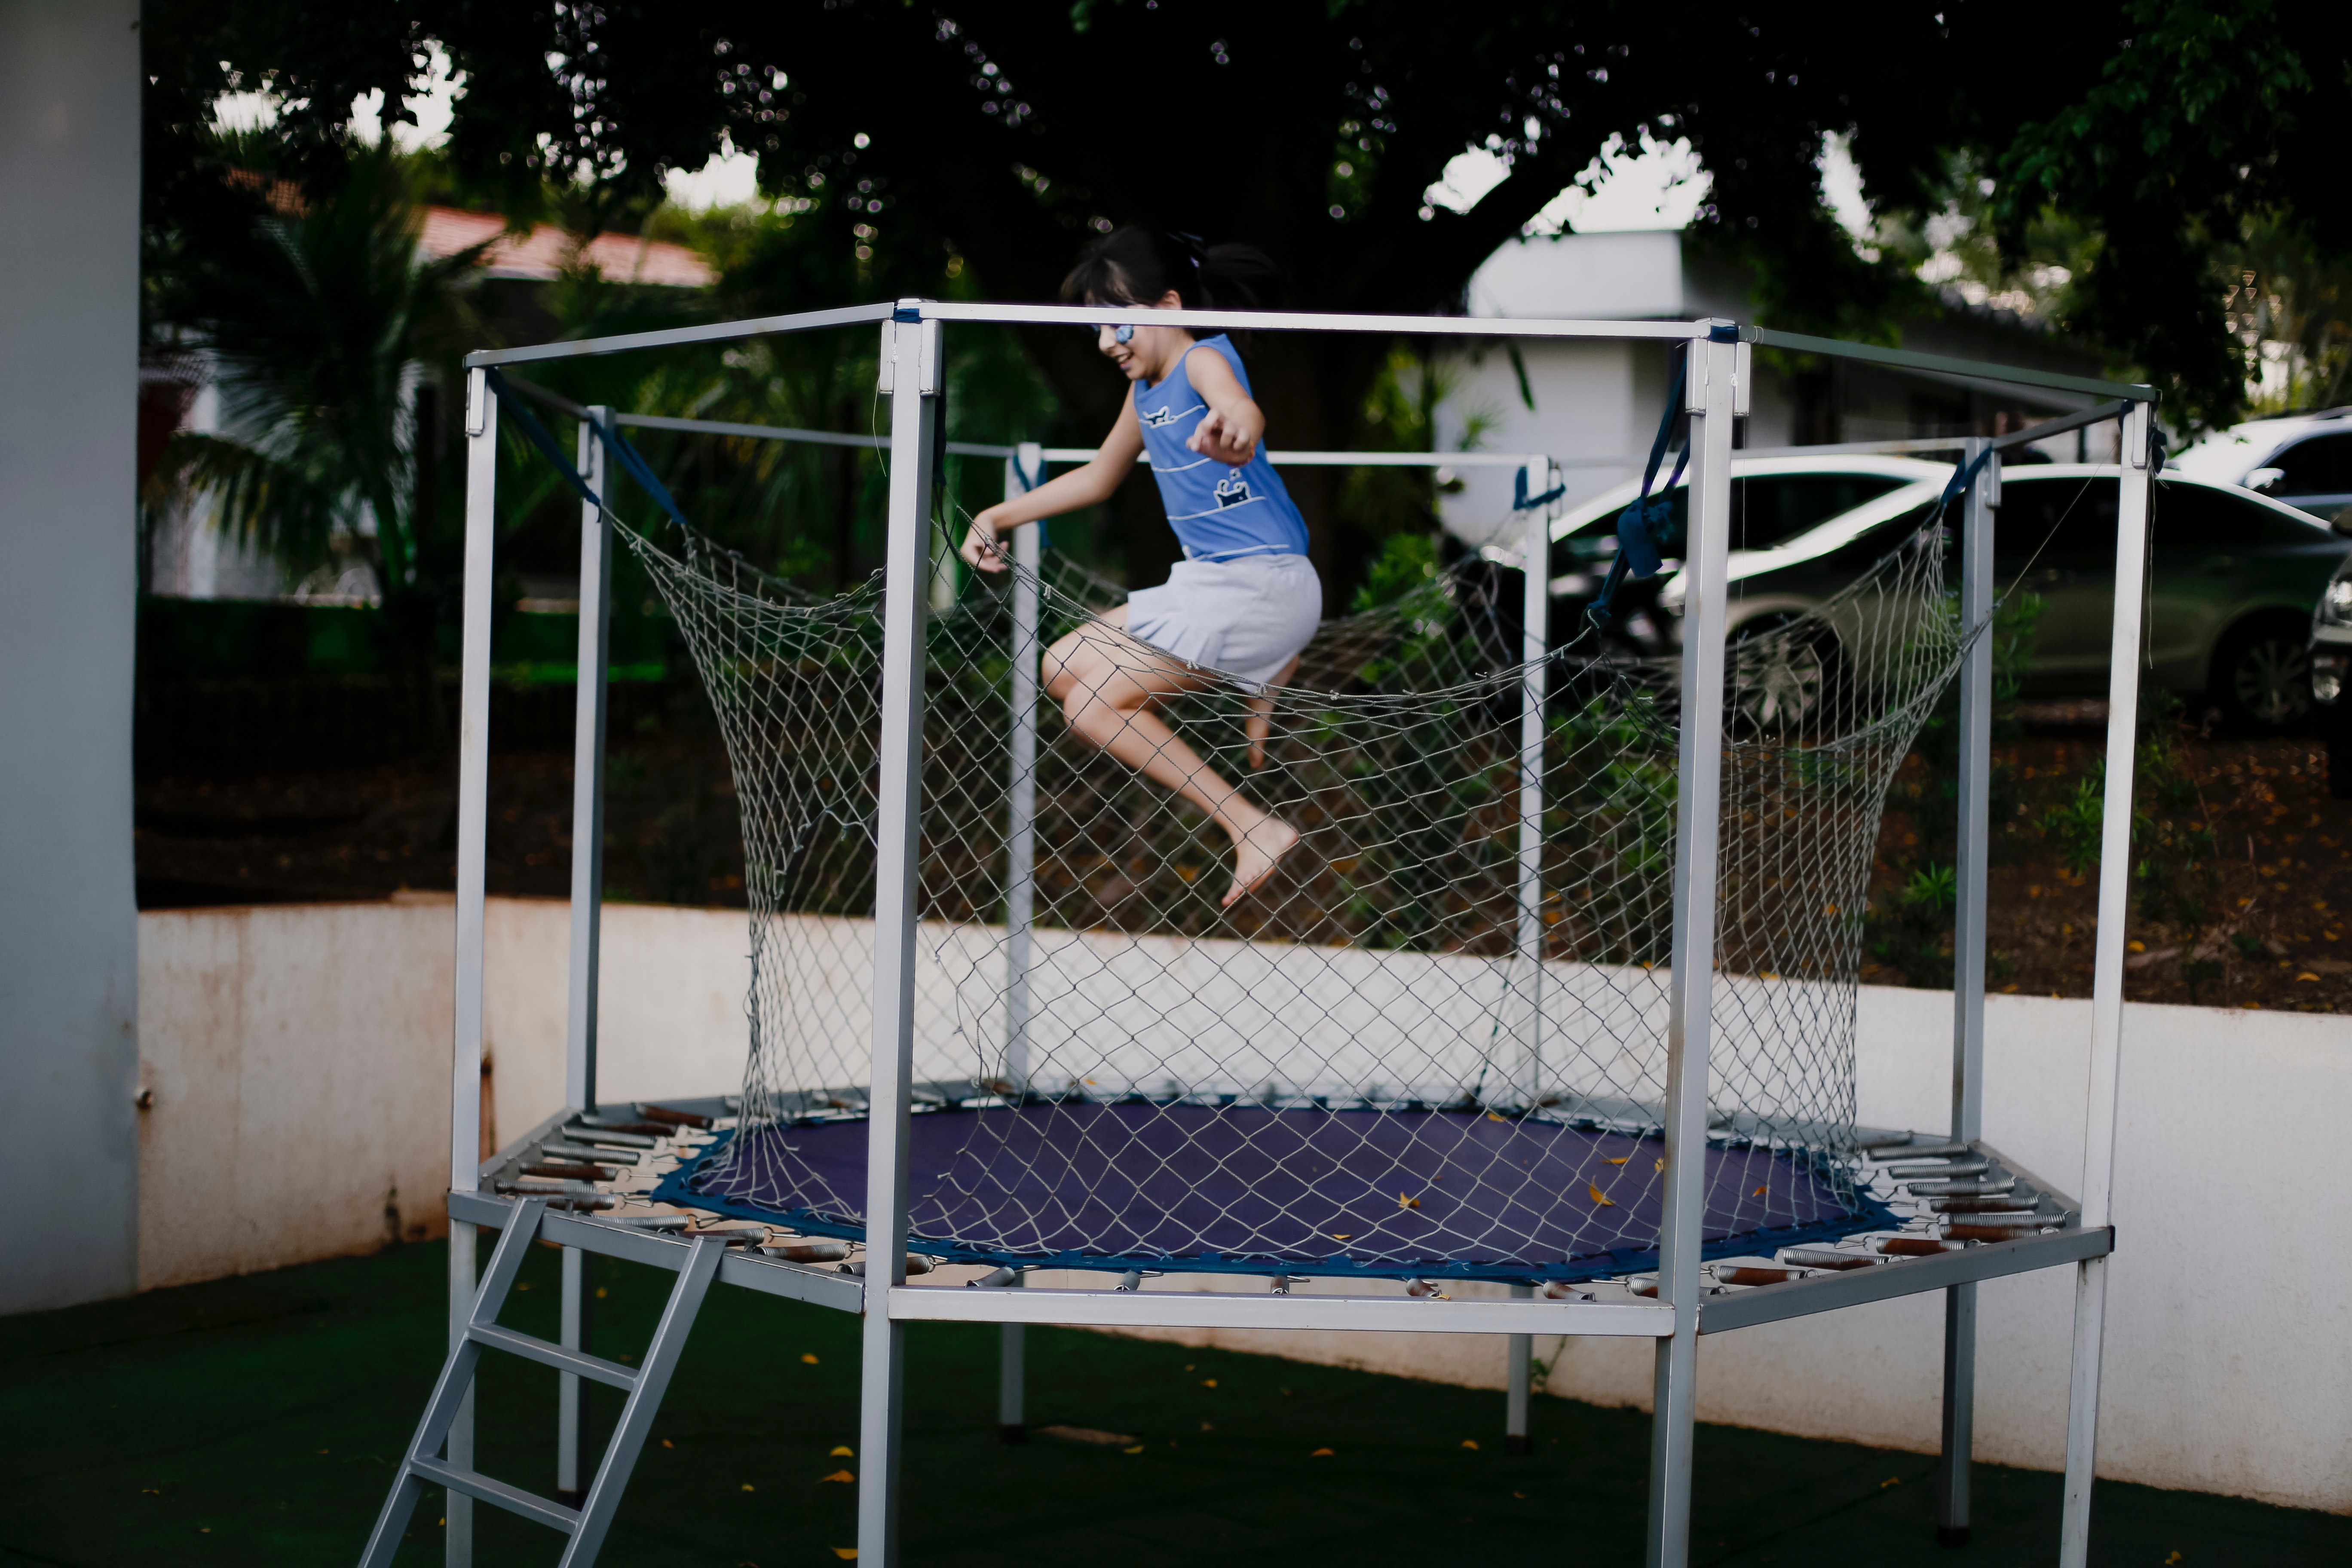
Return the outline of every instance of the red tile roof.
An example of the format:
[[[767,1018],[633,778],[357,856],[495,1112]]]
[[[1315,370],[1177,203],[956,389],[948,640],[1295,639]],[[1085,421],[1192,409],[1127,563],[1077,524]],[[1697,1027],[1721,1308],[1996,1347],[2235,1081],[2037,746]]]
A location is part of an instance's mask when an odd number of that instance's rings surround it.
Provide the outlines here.
[[[686,246],[617,234],[602,234],[583,247],[573,237],[552,224],[536,225],[527,236],[508,234],[506,221],[499,215],[436,205],[425,208],[420,243],[424,255],[438,259],[486,241],[493,241],[484,258],[484,274],[492,279],[552,280],[563,268],[586,260],[608,280],[677,287],[701,287],[715,282],[715,274],[704,258]]]

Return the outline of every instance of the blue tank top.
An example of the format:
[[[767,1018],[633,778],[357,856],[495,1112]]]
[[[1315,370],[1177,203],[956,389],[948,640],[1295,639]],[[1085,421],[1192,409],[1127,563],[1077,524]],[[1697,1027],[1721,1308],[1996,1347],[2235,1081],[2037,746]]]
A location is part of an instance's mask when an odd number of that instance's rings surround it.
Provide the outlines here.
[[[1216,561],[1259,554],[1307,554],[1308,539],[1303,518],[1265,456],[1263,442],[1245,465],[1233,468],[1188,448],[1186,443],[1209,410],[1180,363],[1156,387],[1135,382],[1134,398],[1144,443],[1170,522],[1190,559]],[[1237,351],[1224,334],[1200,341],[1191,352],[1212,351],[1227,360],[1246,394],[1251,384]]]

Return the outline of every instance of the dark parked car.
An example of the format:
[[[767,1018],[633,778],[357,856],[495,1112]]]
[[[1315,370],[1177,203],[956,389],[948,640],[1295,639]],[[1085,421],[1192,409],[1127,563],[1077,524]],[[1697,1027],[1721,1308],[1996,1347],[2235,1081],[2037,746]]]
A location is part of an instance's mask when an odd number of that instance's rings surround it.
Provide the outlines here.
[[[2305,512],[2238,487],[2167,474],[2155,488],[2147,648],[2153,673],[2166,687],[2242,728],[2291,727],[2311,713],[2311,613],[2352,544]],[[2004,476],[1996,527],[1994,579],[2001,593],[2019,587],[2042,600],[2028,686],[2051,694],[2104,691],[2109,650],[2119,482],[2113,466],[2050,464],[2011,468]],[[1730,635],[1815,611],[1931,515],[1942,481],[1923,477],[1763,547],[1734,550]],[[1684,583],[1678,571],[1664,578],[1654,599],[1660,652],[1677,642]],[[1823,648],[1824,671],[1791,670],[1772,684],[1779,700],[1802,700],[1843,652]]]

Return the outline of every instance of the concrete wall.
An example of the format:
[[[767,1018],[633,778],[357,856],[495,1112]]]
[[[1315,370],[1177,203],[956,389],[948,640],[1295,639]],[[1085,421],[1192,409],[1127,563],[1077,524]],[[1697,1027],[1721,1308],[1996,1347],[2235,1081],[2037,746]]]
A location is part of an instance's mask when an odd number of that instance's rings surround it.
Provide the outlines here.
[[[135,1281],[137,1144],[132,1106],[136,1005],[131,772],[134,605],[140,58],[137,0],[14,0],[0,8],[0,1142],[23,1152],[0,1227],[0,1313],[54,1306],[130,1291]]]
[[[2352,1510],[2352,1277],[2330,1205],[2337,1117],[2352,1098],[2352,1034],[2341,1018],[2140,1005],[2127,1008],[2102,1474],[2336,1510]],[[158,1099],[145,1127],[142,1284],[166,1283],[367,1247],[386,1234],[385,1196],[396,1185],[404,1225],[427,1221],[446,1141],[451,908],[442,903],[162,913],[141,919],[142,1048]],[[1924,1450],[1936,1445],[1941,1297],[1928,1297],[1708,1338],[1701,1342],[1701,1411],[1706,1419]],[[615,905],[605,913],[604,1076],[612,1098],[730,1090],[741,1077],[744,918],[731,912]],[[1988,1137],[2062,1188],[2079,1184],[2089,1004],[2000,995],[1989,999]],[[488,930],[488,1016],[497,1123],[510,1136],[560,1106],[566,911],[556,902],[492,900]],[[1990,1461],[2053,1468],[2060,1461],[2073,1274],[2063,1270],[1982,1287],[1978,1454]],[[1864,987],[1861,1003],[1860,1114],[1866,1122],[1935,1128],[1947,1115],[1950,1000],[1947,994]],[[1499,1389],[1502,1342],[1469,1337],[1251,1332],[1171,1337]],[[1649,1347],[1633,1342],[1544,1341],[1549,1393],[1640,1407],[1649,1397]]]

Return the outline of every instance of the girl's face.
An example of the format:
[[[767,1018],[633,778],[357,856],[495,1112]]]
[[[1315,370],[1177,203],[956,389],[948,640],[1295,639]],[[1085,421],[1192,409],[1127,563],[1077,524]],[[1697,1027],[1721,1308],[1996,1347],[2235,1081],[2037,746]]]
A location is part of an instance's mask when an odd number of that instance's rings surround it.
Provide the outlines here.
[[[1190,331],[1182,327],[1139,325],[1130,327],[1104,325],[1097,328],[1097,347],[1131,381],[1158,381],[1165,378],[1184,351],[1195,342]],[[1145,309],[1181,309],[1181,297],[1171,289]],[[1104,305],[1113,301],[1093,300],[1094,304]]]

